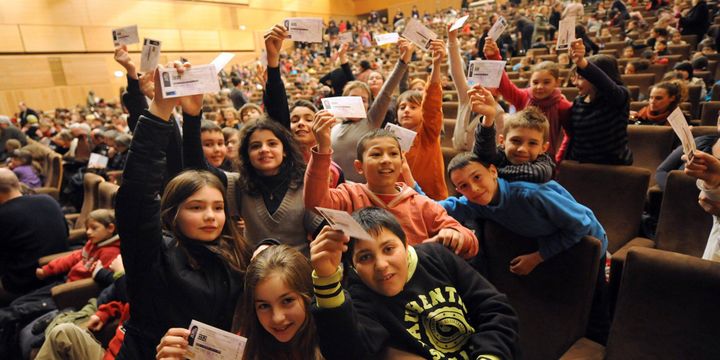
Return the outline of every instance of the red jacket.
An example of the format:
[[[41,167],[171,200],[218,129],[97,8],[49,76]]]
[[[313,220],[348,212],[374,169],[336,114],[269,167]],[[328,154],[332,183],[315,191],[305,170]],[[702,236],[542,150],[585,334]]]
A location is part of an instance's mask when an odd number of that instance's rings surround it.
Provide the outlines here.
[[[117,235],[93,245],[89,240],[85,245],[82,250],[77,250],[65,256],[53,260],[42,268],[45,274],[49,276],[68,273],[68,282],[74,281],[87,278],[92,278],[92,265],[95,261],[100,260],[103,267],[108,267],[113,260],[120,254],[120,240]]]
[[[128,320],[130,316],[129,307],[129,303],[125,303],[118,301],[113,301],[108,303],[101,305],[95,315],[99,317],[104,324],[107,324],[109,319],[112,318],[120,317],[119,325],[116,330],[115,336],[112,338],[104,355],[103,360],[114,360],[120,349],[124,340],[125,330],[123,326],[126,320]]]

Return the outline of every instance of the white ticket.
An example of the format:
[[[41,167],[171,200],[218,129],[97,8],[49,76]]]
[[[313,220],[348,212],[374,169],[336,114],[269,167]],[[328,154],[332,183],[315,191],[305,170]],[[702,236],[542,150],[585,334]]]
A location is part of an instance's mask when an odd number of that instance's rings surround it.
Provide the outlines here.
[[[262,67],[267,67],[268,63],[267,52],[265,49],[262,49],[259,61]]]
[[[108,157],[97,153],[91,153],[89,158],[87,167],[89,168],[100,169],[105,169],[107,166],[109,159]]]
[[[133,25],[112,30],[113,40],[115,46],[132,44],[139,43],[138,29],[137,25]]]
[[[192,319],[189,329],[190,333],[188,338],[187,359],[196,360],[242,360],[247,339],[243,337],[214,327]]]
[[[505,66],[506,61],[490,60],[474,60],[469,63],[468,70],[468,82],[472,85],[480,84],[484,87],[491,88],[498,88],[500,83]]]
[[[143,42],[143,46],[141,56],[141,61],[140,72],[147,72],[154,71],[158,64],[161,50],[161,41],[145,38]]]
[[[214,66],[215,66],[217,74],[221,72],[224,68],[231,60],[235,55],[233,53],[222,52],[210,63]]]
[[[411,19],[406,26],[404,32],[403,30],[402,36],[413,43],[420,48],[424,49],[428,49],[430,45],[431,40],[435,40],[438,36],[433,31],[426,27],[416,19]]]
[[[296,42],[322,43],[323,39],[323,23],[321,18],[289,18],[284,21],[284,24],[288,31],[288,38]]]
[[[569,48],[571,42],[575,40],[575,31],[576,21],[575,17],[569,17],[559,22],[558,36],[556,48],[558,50],[564,50]]]
[[[389,123],[385,125],[385,129],[393,133],[398,139],[399,144],[402,151],[405,152],[409,151],[413,144],[414,140],[417,135],[417,132],[397,125],[395,124]]]
[[[449,30],[449,31],[453,31],[461,28],[467,20],[469,17],[469,15],[466,15],[456,20],[453,24]]]
[[[682,144],[684,153],[691,161],[693,152],[696,150],[696,146],[694,138],[680,107],[676,107],[676,109],[666,118],[672,127]]]
[[[373,239],[351,215],[345,211],[325,208],[315,207],[319,214],[325,218],[333,229],[342,231],[346,235],[352,238],[367,240],[373,240]]]
[[[397,43],[399,39],[399,34],[394,32],[393,33],[377,34],[374,37],[377,44],[379,46],[392,43]]]
[[[499,40],[498,39],[502,34],[508,26],[508,22],[507,21],[504,17],[500,16],[498,20],[496,21],[488,32],[488,36],[492,38],[495,41]]]
[[[181,78],[174,67],[162,69],[160,73],[161,79],[161,87],[163,98],[169,98],[208,93],[215,93],[220,91],[216,68],[213,64],[202,65],[194,66],[184,72]]]
[[[340,97],[331,97],[322,99],[323,108],[327,110],[336,117],[345,118],[365,118],[367,117],[363,101],[360,96],[342,96]]]
[[[354,41],[353,37],[353,33],[350,31],[345,31],[347,32],[340,33],[339,36],[339,42],[342,44],[347,43],[351,43]]]

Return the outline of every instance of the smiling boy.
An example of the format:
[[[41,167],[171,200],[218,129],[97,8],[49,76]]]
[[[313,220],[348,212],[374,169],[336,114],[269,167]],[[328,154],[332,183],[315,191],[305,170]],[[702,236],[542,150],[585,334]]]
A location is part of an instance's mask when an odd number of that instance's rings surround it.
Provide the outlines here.
[[[433,359],[481,359],[488,360],[511,359],[517,354],[518,324],[517,318],[507,299],[469,265],[438,244],[424,244],[413,247],[407,246],[405,235],[398,221],[388,211],[370,206],[353,213],[354,219],[372,236],[371,240],[350,239],[341,232],[325,227],[311,245],[311,259],[316,302],[312,309],[319,335],[321,352],[328,359],[351,359],[372,357],[387,349]],[[347,291],[351,297],[346,297],[341,284],[343,268],[349,273]],[[340,267],[343,256],[345,265]]]

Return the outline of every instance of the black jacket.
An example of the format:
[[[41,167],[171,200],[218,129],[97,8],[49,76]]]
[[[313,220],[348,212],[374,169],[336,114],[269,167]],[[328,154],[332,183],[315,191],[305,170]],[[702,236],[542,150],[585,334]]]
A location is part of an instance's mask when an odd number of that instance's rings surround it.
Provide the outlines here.
[[[700,0],[697,5],[690,9],[686,16],[680,18],[679,23],[682,35],[695,35],[698,37],[698,41],[701,40],[704,35],[708,30],[710,25],[709,21],[709,9],[707,4],[704,0]]]
[[[128,296],[132,305],[125,340],[117,359],[154,359],[156,346],[168,328],[175,327],[187,328],[193,319],[229,331],[231,330],[233,315],[242,292],[244,275],[233,271],[204,243],[187,240],[180,246],[177,238],[162,234],[159,194],[163,183],[163,172],[156,170],[165,168],[165,151],[172,136],[173,128],[172,122],[165,122],[146,112],[139,120],[129,152],[122,185],[117,194],[116,215],[119,233],[122,239],[121,251],[126,272]],[[189,254],[197,261],[197,267],[191,266]]]

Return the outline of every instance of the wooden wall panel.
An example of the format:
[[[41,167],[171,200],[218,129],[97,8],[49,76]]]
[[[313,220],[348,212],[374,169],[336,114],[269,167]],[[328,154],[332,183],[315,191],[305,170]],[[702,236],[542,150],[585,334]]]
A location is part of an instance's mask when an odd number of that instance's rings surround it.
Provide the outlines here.
[[[176,29],[168,29],[146,28],[139,29],[140,41],[145,37],[162,41],[162,51],[180,51],[184,50],[183,44],[180,33],[180,30]],[[142,47],[138,44],[137,48],[138,52]]]
[[[255,42],[253,32],[247,31],[220,31],[221,48],[223,51],[230,50],[242,50],[253,51],[255,48]]]
[[[86,0],[31,0],[11,1],[8,0],[4,1],[0,1],[0,13],[4,24],[43,25],[53,24],[54,25],[74,25],[79,26],[89,24],[92,17],[88,16],[86,5]]]
[[[114,49],[112,34],[112,27],[92,27],[86,26],[82,27],[82,31],[86,48],[86,51],[92,52],[97,51],[112,52]],[[132,50],[137,50],[137,45],[132,45],[127,49]]]
[[[88,11],[92,16],[89,24],[100,26],[109,26],[116,27],[132,25],[136,24],[140,27],[167,28],[181,28],[182,24],[178,23],[174,11],[176,1],[157,1],[147,0],[141,1],[135,0],[113,1],[108,1],[86,0]]]
[[[3,79],[0,83],[0,89],[4,90],[24,88],[31,88],[51,86],[54,84],[46,56],[24,56],[6,56],[0,57],[0,73]]]
[[[106,83],[112,72],[108,69],[106,61],[107,55],[74,55],[63,57],[62,62],[67,84],[72,85],[99,84]]]
[[[3,41],[0,41],[0,52],[23,52],[24,48],[22,40],[19,29],[17,25],[0,25],[0,38]]]
[[[202,4],[182,2],[176,2],[174,13],[176,18],[177,24],[181,24],[181,29],[234,29],[231,16],[231,7],[217,4]]]
[[[220,41],[220,36],[218,31],[206,30],[180,30],[183,48],[187,50],[221,50]]]
[[[80,27],[70,26],[55,26],[33,25],[20,25],[20,30],[24,43],[26,52],[56,52],[85,51],[85,47],[82,32]]]

